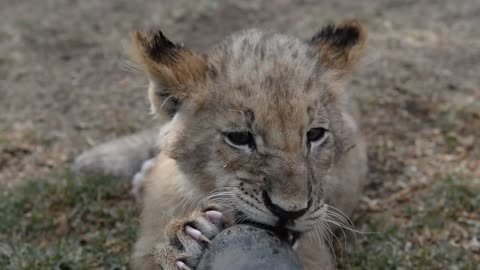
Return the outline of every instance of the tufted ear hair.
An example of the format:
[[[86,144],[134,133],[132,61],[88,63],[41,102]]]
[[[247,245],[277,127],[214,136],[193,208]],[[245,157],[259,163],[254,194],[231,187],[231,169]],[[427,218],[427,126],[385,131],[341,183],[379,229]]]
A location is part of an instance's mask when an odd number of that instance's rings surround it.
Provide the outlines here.
[[[205,85],[207,76],[207,62],[205,56],[197,54],[182,46],[174,43],[167,39],[161,31],[145,33],[135,32],[132,36],[132,46],[130,52],[132,58],[144,71],[148,76],[150,81],[149,92],[149,99],[151,104],[152,112],[158,115],[163,116],[172,117],[177,112],[183,101],[192,96]]]
[[[347,20],[335,25],[328,25],[324,27],[311,39],[311,43],[318,51],[322,62],[330,68],[339,71],[340,73],[349,72],[362,57],[366,47],[367,35],[366,29],[356,20]]]

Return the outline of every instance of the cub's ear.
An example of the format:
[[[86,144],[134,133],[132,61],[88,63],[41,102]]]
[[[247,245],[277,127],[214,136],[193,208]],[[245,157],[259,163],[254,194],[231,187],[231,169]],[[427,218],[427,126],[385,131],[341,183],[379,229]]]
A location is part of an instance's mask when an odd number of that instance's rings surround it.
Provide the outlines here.
[[[173,117],[184,100],[190,97],[202,89],[206,82],[207,72],[207,62],[204,56],[196,54],[180,45],[175,44],[166,38],[161,31],[145,33],[135,32],[132,37],[133,42],[130,53],[134,61],[145,71],[148,76],[150,81],[149,92],[149,99],[151,104],[152,112],[162,116]]]
[[[311,40],[311,44],[316,47],[320,55],[321,61],[329,67],[342,73],[350,71],[353,67],[361,58],[366,47],[367,35],[366,29],[356,20],[348,20],[336,25],[328,25],[322,28]]]

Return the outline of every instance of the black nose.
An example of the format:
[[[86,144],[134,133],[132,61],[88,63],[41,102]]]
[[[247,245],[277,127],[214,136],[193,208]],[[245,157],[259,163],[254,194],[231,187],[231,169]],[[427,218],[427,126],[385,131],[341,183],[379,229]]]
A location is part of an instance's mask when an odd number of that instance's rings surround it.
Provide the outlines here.
[[[307,207],[303,209],[296,211],[287,211],[275,204],[273,204],[267,192],[264,189],[263,194],[263,199],[265,204],[270,211],[281,219],[289,220],[293,220],[305,214],[310,206],[310,200]]]

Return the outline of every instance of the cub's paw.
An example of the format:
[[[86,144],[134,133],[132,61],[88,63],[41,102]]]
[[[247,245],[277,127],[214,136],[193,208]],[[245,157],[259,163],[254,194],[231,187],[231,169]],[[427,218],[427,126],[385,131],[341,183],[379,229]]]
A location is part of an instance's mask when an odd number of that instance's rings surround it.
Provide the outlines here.
[[[166,229],[167,236],[169,241],[160,243],[155,246],[153,254],[155,263],[165,270],[190,270],[196,267],[202,257],[204,250],[215,236],[227,226],[224,215],[216,208],[209,207],[202,211],[196,211],[184,218],[174,220],[170,222]]]

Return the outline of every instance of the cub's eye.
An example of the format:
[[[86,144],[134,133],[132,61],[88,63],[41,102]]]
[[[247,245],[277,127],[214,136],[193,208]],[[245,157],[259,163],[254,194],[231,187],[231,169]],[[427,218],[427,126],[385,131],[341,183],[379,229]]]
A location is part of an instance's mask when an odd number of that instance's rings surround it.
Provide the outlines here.
[[[251,132],[245,131],[241,131],[239,132],[229,132],[225,133],[226,142],[230,145],[237,148],[246,148],[246,147],[250,148],[254,148],[255,146],[255,141],[253,136]]]
[[[308,143],[312,143],[316,145],[318,145],[322,143],[326,140],[328,133],[328,131],[324,128],[319,127],[317,128],[313,128],[308,131],[306,135],[307,137],[307,141]]]

